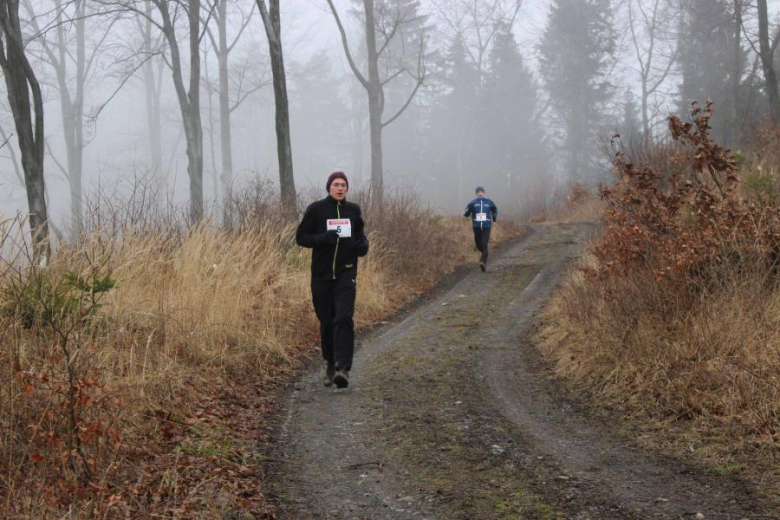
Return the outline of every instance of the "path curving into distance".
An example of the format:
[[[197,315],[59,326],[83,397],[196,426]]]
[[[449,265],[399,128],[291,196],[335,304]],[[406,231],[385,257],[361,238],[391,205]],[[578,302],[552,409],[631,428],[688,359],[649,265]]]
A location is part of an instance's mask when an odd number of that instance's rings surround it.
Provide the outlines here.
[[[555,287],[570,262],[578,257],[594,226],[589,224],[538,224],[529,236],[502,247],[485,275],[476,268],[410,311],[398,322],[365,337],[357,350],[349,390],[323,388],[319,364],[290,389],[270,451],[270,489],[281,519],[371,519],[675,519],[684,518],[728,519],[762,518],[748,489],[737,481],[709,475],[679,462],[648,454],[584,413],[578,406],[556,397],[553,384],[529,338],[534,316]]]

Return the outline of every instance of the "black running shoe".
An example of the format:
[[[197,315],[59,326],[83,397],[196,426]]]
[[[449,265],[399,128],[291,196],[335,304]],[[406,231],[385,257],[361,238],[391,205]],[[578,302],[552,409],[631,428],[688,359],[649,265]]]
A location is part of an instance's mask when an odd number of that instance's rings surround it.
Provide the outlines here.
[[[328,362],[326,372],[323,381],[324,386],[329,387],[334,384],[334,379],[336,371],[335,366],[332,362]]]
[[[348,387],[349,383],[348,371],[343,369],[337,369],[335,373],[334,380],[335,384],[337,388],[344,388]]]
[[[482,272],[486,272],[486,264],[484,262],[480,262],[479,265],[479,266],[482,271]]]

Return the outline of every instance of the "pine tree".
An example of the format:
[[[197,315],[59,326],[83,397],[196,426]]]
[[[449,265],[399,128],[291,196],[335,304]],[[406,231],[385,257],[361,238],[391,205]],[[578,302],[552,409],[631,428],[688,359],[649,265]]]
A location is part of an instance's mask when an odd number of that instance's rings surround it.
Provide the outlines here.
[[[615,52],[615,34],[612,24],[612,12],[609,0],[552,0],[548,22],[539,46],[540,58],[540,70],[546,87],[551,97],[551,104],[564,126],[566,135],[567,167],[571,182],[593,182],[595,176],[588,170],[596,148],[594,129],[601,123],[600,112],[610,93],[610,87],[605,76]]]
[[[716,114],[711,121],[715,140],[724,140],[728,132],[729,119],[726,115],[733,103],[731,86],[733,74],[734,48],[734,34],[732,28],[734,15],[732,6],[726,0],[683,0],[678,40],[679,44],[679,61],[682,77],[680,88],[679,111],[684,118],[689,112],[694,101],[703,106],[708,99],[715,103]]]
[[[479,73],[467,58],[465,46],[460,38],[455,38],[442,62],[442,78],[434,108],[430,115],[429,131],[425,140],[427,144],[426,156],[427,169],[425,177],[430,184],[433,198],[437,204],[447,204],[457,201],[450,209],[460,209],[462,201],[470,189],[466,186],[467,175],[472,167],[472,158],[475,151],[476,125],[479,109]]]
[[[624,145],[629,145],[633,146],[640,145],[643,141],[643,136],[642,123],[639,114],[639,107],[634,97],[630,91],[626,91],[625,98],[623,105],[623,113],[622,120],[618,128],[616,128],[616,133],[620,135],[621,141]]]
[[[546,175],[546,155],[544,151],[543,132],[535,118],[537,98],[534,80],[520,53],[517,42],[509,26],[504,26],[498,31],[489,58],[489,69],[484,90],[482,117],[480,123],[480,168],[487,177],[484,182],[507,193],[519,194],[532,178]]]
[[[348,169],[343,165],[348,164],[349,153],[348,142],[349,114],[345,109],[345,95],[341,88],[350,78],[338,77],[331,58],[324,49],[313,55],[307,62],[295,65],[292,71],[296,78],[295,87],[290,91],[292,128],[294,141],[308,145],[294,149],[296,169],[301,172],[303,177],[317,178],[330,170]],[[351,178],[357,180],[356,172],[350,172]]]

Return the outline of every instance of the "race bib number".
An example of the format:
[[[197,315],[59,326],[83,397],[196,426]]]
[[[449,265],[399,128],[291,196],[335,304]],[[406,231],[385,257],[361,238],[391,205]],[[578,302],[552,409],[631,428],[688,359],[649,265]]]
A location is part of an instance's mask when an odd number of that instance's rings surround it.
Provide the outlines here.
[[[487,220],[487,214],[485,213],[477,213],[476,215],[476,219],[474,219],[478,222],[486,222]]]
[[[350,219],[327,219],[327,230],[329,231],[334,230],[338,232],[340,238],[347,238],[351,237],[351,223]]]

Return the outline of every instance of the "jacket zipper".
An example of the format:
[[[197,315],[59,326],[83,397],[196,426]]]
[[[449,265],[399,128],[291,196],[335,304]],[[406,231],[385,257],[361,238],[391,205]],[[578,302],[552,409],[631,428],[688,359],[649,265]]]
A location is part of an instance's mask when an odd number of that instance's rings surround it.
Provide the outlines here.
[[[340,236],[337,240],[336,246],[334,251],[333,264],[333,278],[335,281],[336,277],[336,264],[338,249],[340,238]],[[337,218],[340,219],[340,203],[341,202],[337,201]]]

